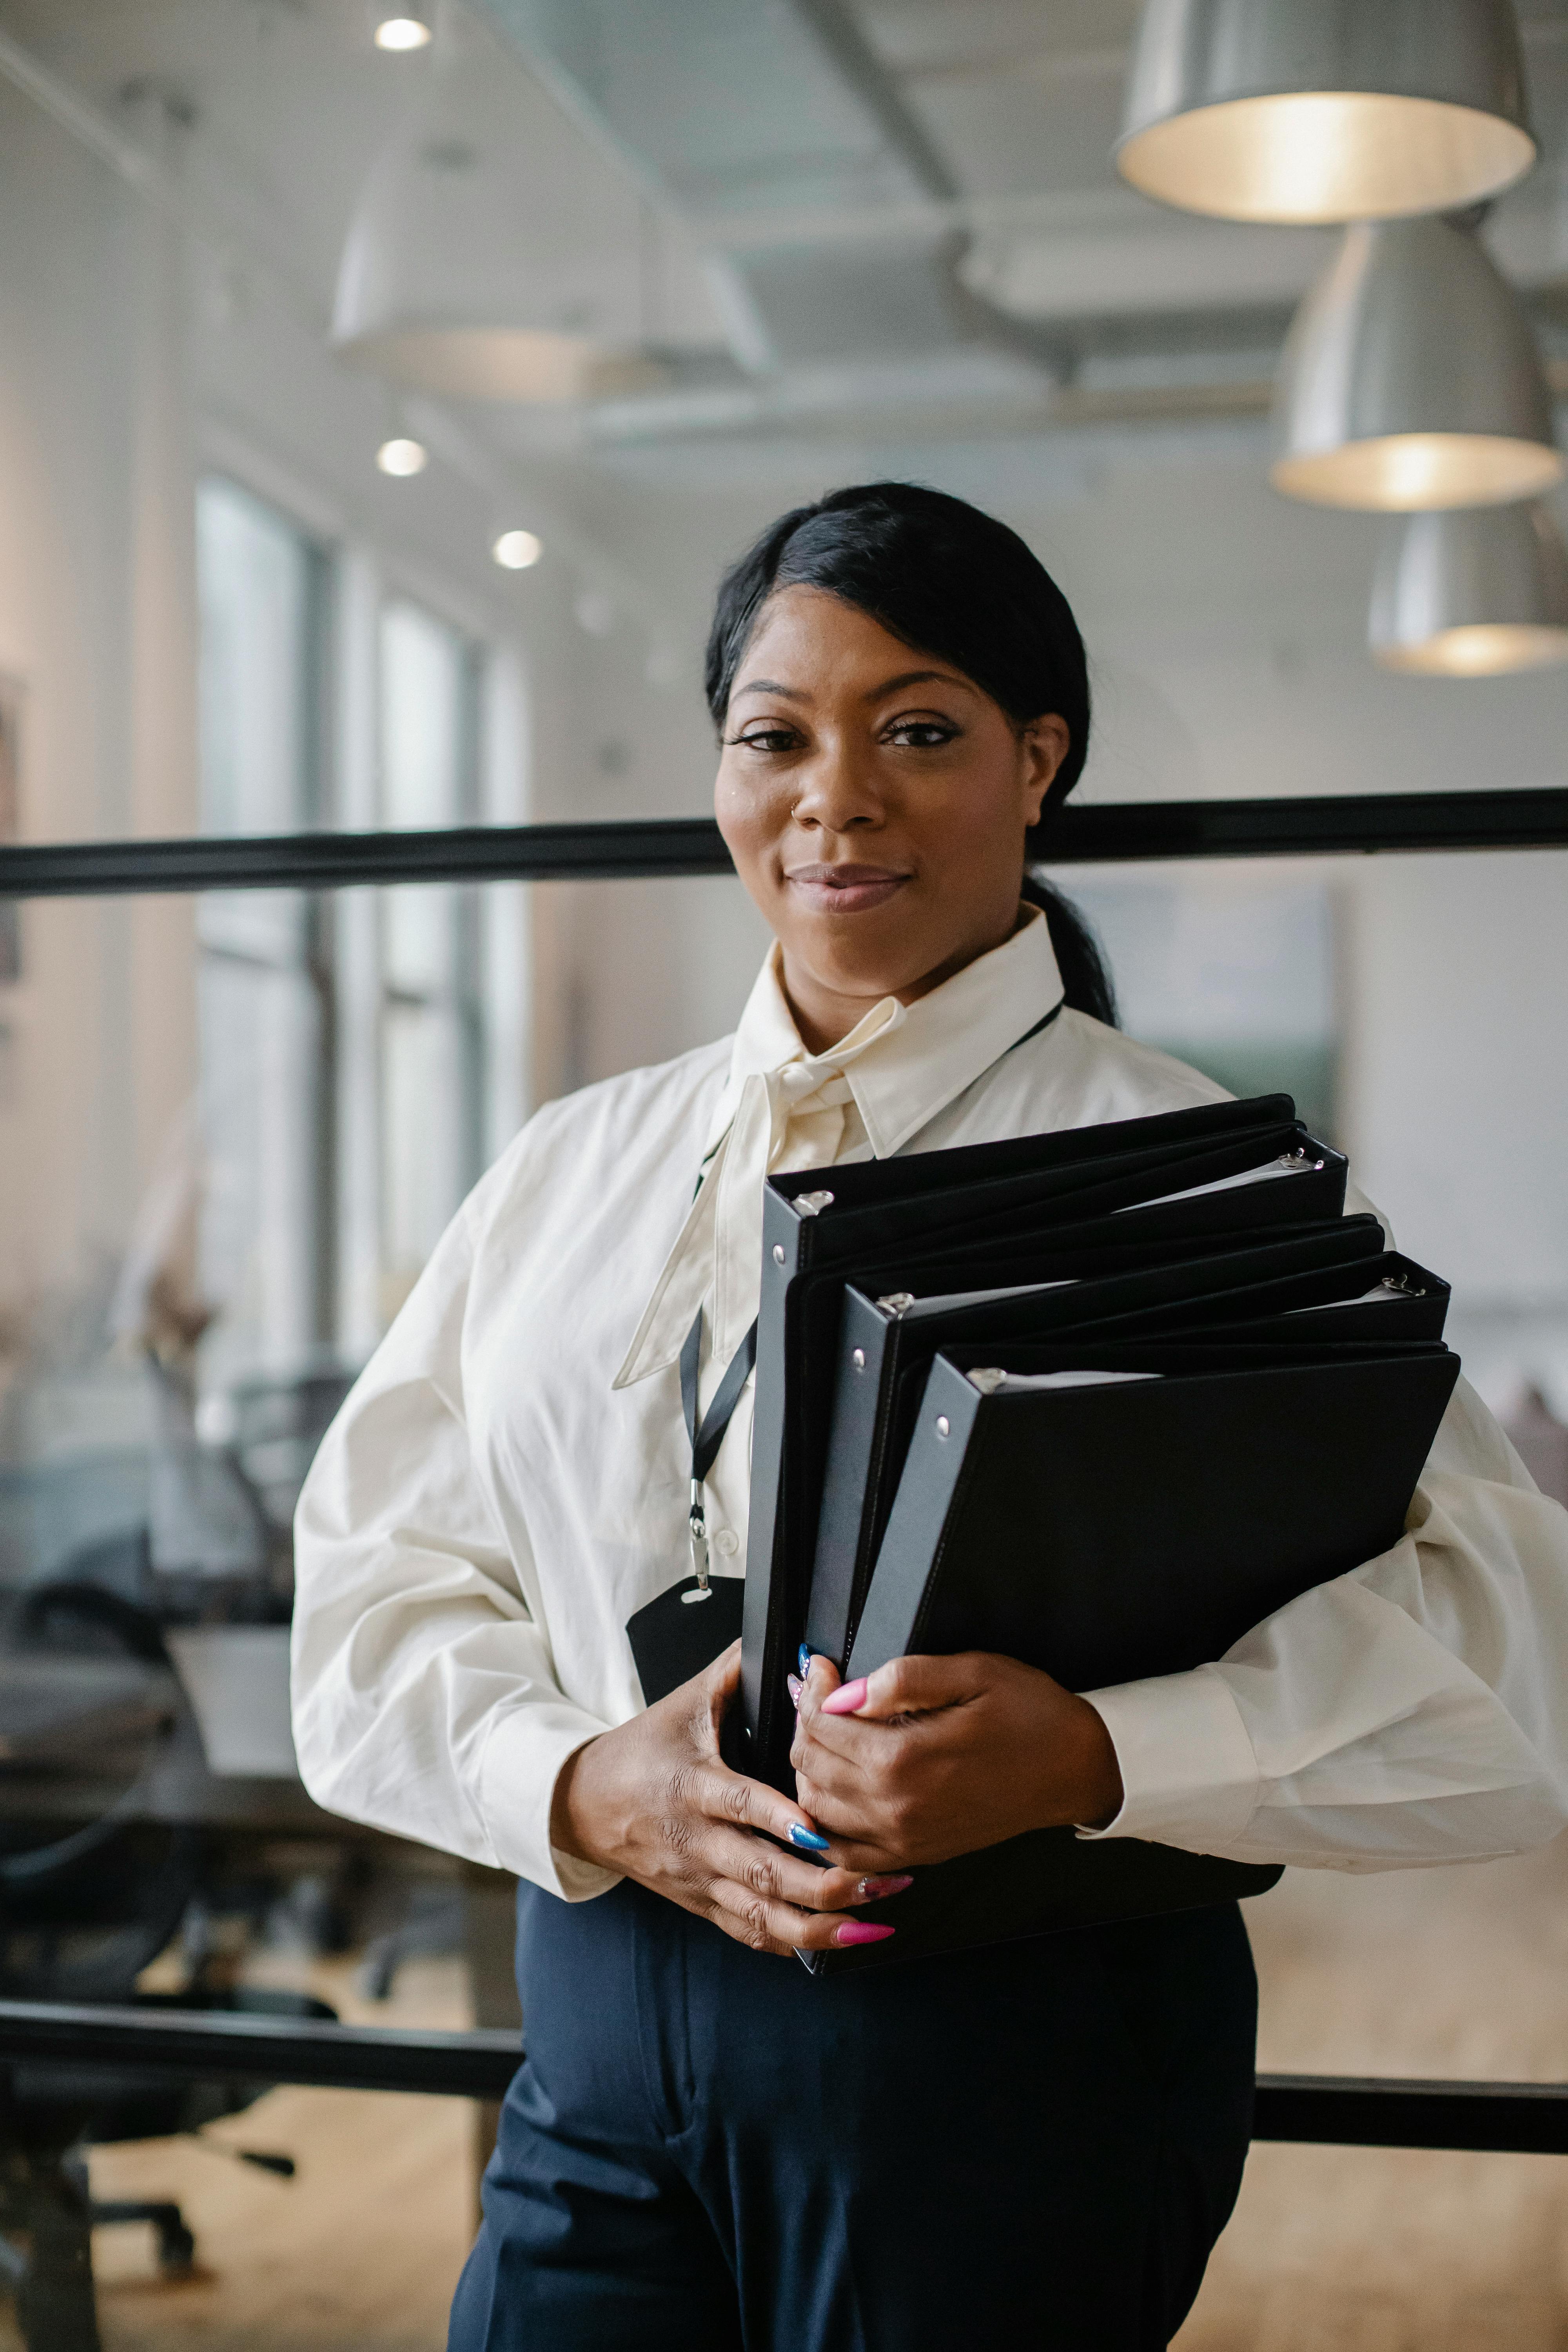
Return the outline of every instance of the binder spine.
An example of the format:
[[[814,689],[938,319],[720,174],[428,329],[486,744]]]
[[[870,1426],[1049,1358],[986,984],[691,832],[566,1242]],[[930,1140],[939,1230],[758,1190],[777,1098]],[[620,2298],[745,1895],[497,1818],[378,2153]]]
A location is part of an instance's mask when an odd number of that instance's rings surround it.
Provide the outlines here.
[[[984,1398],[966,1376],[939,1357],[928,1376],[910,1446],[854,1638],[846,1673],[850,1680],[910,1651],[969,1462],[972,1435]]]
[[[806,1637],[813,1650],[844,1668],[868,1565],[868,1504],[885,1437],[889,1349],[898,1326],[887,1310],[847,1285],[843,1295],[831,1426],[809,1599]]]
[[[805,1215],[770,1185],[763,1194],[763,1245],[746,1570],[742,1612],[742,1717],[751,1746],[746,1769],[764,1775],[776,1740],[776,1717],[784,1675],[781,1547],[784,1534],[783,1478],[785,1456],[786,1382],[790,1287],[810,1260],[811,1212]]]

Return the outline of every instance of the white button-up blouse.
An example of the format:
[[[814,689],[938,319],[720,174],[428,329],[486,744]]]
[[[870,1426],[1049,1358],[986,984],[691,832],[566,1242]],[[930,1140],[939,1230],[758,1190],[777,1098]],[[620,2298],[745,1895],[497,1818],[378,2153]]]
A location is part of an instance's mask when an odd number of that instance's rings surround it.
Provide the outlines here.
[[[298,1508],[293,1667],[295,1741],[307,1788],[329,1809],[522,1875],[572,1900],[604,1892],[614,1875],[552,1849],[548,1830],[555,1779],[575,1748],[642,1706],[625,1625],[634,1612],[686,1572],[689,1449],[679,1401],[678,1352],[700,1305],[712,1333],[700,1380],[704,1404],[756,1309],[763,1174],[1131,1118],[1223,1097],[1193,1070],[1069,1009],[1037,1031],[1062,992],[1044,919],[1032,910],[1011,939],[909,1007],[888,999],[824,1055],[802,1048],[770,955],[732,1039],[584,1089],[539,1111],[466,1202],[321,1445]],[[1139,1836],[1247,1860],[1372,1869],[1495,1855],[1545,1842],[1568,1822],[1568,1512],[1541,1495],[1486,1409],[1461,1379],[1395,1547],[1271,1616],[1214,1664],[1089,1694],[1115,1742],[1126,1800],[1103,1836]],[[750,1395],[708,1480],[714,1572],[744,1574]]]

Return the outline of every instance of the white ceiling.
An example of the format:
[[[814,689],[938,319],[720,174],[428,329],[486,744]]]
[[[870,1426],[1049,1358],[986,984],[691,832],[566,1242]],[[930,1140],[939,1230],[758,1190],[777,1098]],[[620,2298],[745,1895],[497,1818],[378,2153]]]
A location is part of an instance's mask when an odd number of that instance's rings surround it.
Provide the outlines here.
[[[1047,398],[1063,333],[1077,389],[1148,385],[1222,415],[1238,382],[1266,376],[1282,320],[1324,250],[1320,233],[1239,228],[1169,213],[1133,194],[1117,178],[1111,157],[1136,0],[577,0],[554,17],[610,26],[621,44],[618,126],[584,121],[559,76],[547,84],[496,19],[526,28],[538,0],[445,0],[437,47],[416,58],[384,57],[370,46],[367,0],[0,0],[0,32],[131,141],[160,152],[175,174],[195,225],[213,246],[266,263],[325,332],[341,247],[359,188],[384,144],[416,126],[446,82],[467,76],[484,139],[504,143],[523,205],[531,176],[542,213],[568,188],[576,229],[601,255],[608,306],[671,366],[671,398],[598,421],[521,414],[470,420],[501,446],[583,456],[604,439],[837,430],[847,405],[896,427],[911,408],[938,437],[1071,421]],[[827,381],[820,362],[787,384],[747,382],[703,259],[707,244],[793,256],[795,308],[813,310],[813,268],[822,272],[822,333],[849,342],[865,310],[853,278],[829,282],[858,236],[961,238],[961,276],[986,302],[1047,337],[1038,372],[1029,350],[932,352],[930,363]],[[1527,0],[1521,12],[1542,161],[1531,180],[1500,205],[1490,234],[1507,267],[1531,287],[1568,287],[1568,0]],[[880,80],[894,131],[879,138],[832,71],[835,24]]]

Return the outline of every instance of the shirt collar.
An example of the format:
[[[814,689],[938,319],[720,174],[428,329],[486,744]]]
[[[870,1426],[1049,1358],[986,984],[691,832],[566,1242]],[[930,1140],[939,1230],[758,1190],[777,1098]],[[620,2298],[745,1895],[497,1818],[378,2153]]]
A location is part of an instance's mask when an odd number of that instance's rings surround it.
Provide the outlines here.
[[[1063,987],[1043,910],[1026,903],[1019,926],[1006,940],[907,1007],[889,995],[870,1009],[850,1034],[822,1058],[825,1067],[842,1065],[875,1158],[892,1155],[1062,1001]],[[812,1061],[798,1034],[782,983],[779,947],[775,941],[758,976],[735,1034],[729,1075],[706,1142],[710,1153],[729,1128],[747,1076]]]

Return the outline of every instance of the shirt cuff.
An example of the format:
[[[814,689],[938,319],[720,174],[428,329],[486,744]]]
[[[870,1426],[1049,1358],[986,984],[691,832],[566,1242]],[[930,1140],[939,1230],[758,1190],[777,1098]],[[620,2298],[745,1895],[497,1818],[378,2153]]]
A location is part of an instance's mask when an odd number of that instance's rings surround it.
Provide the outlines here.
[[[1259,1801],[1260,1777],[1253,1745],[1229,1685],[1214,1667],[1205,1665],[1186,1673],[1139,1681],[1082,1694],[1102,1717],[1115,1749],[1123,1784],[1123,1805],[1111,1822],[1098,1829],[1079,1828],[1079,1838],[1128,1837],[1158,1842],[1197,1853],[1222,1853],[1242,1837]]]
[[[606,1892],[619,1883],[621,1874],[553,1848],[549,1836],[555,1785],[564,1765],[576,1751],[610,1727],[563,1700],[517,1706],[498,1718],[486,1742],[479,1774],[479,1799],[484,1825],[498,1865],[569,1902],[584,1901]]]

